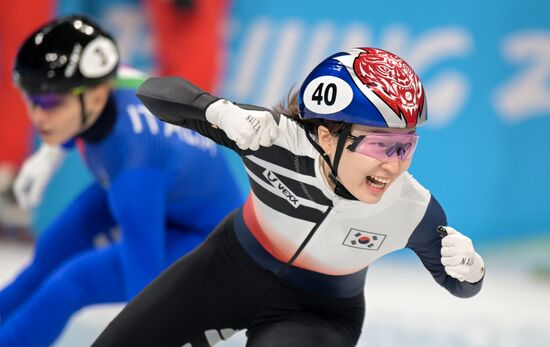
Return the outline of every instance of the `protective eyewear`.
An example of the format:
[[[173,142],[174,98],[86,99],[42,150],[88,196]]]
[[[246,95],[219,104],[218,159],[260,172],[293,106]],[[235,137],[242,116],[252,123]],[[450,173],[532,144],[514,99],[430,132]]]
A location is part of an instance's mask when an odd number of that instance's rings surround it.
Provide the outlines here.
[[[34,106],[39,107],[44,110],[50,110],[58,107],[63,104],[66,99],[67,94],[53,93],[42,93],[44,94],[27,95],[28,101]],[[69,94],[78,95],[84,93],[86,89],[85,87],[77,87],[69,91]]]
[[[347,148],[348,150],[372,157],[381,161],[397,161],[401,160],[406,161],[411,159],[417,144],[419,136],[415,133],[410,133],[406,134],[402,133],[379,133],[373,132],[365,135],[357,136],[350,135],[347,137],[353,141]]]
[[[31,95],[27,96],[28,100],[33,106],[38,107],[44,110],[50,110],[55,108],[61,105],[65,101],[66,95],[49,93],[45,94]]]

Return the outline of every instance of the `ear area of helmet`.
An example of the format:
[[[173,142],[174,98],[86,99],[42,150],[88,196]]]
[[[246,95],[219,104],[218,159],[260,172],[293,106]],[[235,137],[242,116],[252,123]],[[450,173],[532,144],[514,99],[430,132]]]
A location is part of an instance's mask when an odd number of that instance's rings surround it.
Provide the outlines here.
[[[86,78],[100,78],[108,75],[117,67],[119,60],[119,52],[114,42],[108,38],[100,36],[89,42],[84,48],[81,55],[79,66],[80,73]]]

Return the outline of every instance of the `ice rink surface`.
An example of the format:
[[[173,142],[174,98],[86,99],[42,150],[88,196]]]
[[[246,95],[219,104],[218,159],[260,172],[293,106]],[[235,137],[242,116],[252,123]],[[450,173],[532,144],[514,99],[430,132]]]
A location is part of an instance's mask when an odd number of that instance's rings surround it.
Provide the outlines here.
[[[507,244],[480,250],[488,268],[483,290],[476,296],[469,299],[461,299],[453,297],[435,283],[413,254],[405,253],[389,256],[372,265],[367,276],[367,283],[365,291],[367,306],[365,323],[359,346],[380,347],[448,346],[453,347],[545,347],[550,346],[550,278],[533,269],[548,269],[550,256],[550,241],[547,236],[537,240],[533,240],[525,245]],[[67,347],[88,346],[120,309],[122,305],[99,305],[84,309],[73,317],[54,347]],[[31,245],[0,240],[0,283],[2,287],[30,258],[32,249]],[[216,345],[222,347],[245,346],[244,332],[240,332],[227,341]]]

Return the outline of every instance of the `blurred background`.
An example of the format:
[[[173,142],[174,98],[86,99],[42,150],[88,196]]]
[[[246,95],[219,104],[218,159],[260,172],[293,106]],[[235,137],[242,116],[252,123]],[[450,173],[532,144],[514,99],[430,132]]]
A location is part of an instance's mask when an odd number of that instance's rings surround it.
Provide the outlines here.
[[[436,0],[376,2],[367,1],[219,0],[17,1],[1,0],[0,29],[0,98],[5,105],[0,116],[0,260],[0,285],[9,280],[31,257],[33,240],[92,178],[76,154],[72,153],[49,186],[41,206],[27,215],[16,209],[10,196],[10,183],[23,159],[35,149],[38,142],[28,123],[20,97],[12,86],[11,69],[17,45],[37,26],[57,14],[86,13],[98,19],[117,37],[124,63],[154,75],[183,75],[214,94],[240,102],[272,106],[287,95],[291,86],[298,87],[308,71],[329,54],[354,46],[376,46],[396,53],[409,62],[423,80],[428,98],[428,124],[417,131],[422,136],[410,172],[437,197],[444,207],[451,225],[471,237],[487,264],[485,287],[475,298],[465,300],[452,297],[433,281],[412,253],[406,250],[390,255],[370,267],[366,288],[367,314],[360,346],[550,346],[550,202],[550,4],[541,0],[479,1],[442,2]],[[88,345],[121,307],[104,305],[83,310],[73,319],[56,346],[83,346]],[[235,171],[241,175],[243,192],[247,191],[247,181],[237,157],[232,157]],[[241,333],[222,346],[244,346],[244,337]]]

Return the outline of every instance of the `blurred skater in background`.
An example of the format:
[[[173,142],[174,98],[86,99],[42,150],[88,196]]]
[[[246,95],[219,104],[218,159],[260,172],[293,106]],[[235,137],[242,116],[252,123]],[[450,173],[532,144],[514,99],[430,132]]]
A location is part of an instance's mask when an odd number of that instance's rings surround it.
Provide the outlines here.
[[[24,42],[18,53],[13,76],[24,95],[30,118],[44,144],[26,163],[26,171],[41,176],[47,182],[66,152],[76,142],[88,167],[96,180],[75,199],[38,239],[33,260],[0,294],[0,346],[48,346],[55,340],[72,314],[84,306],[99,303],[125,302],[131,299],[166,266],[198,245],[225,215],[242,203],[241,194],[224,158],[215,143],[191,131],[160,122],[153,117],[135,96],[135,88],[144,78],[136,71],[119,66],[119,52],[113,37],[92,20],[83,16],[67,16],[52,21],[41,27]],[[23,192],[38,181],[26,180],[18,188]]]

